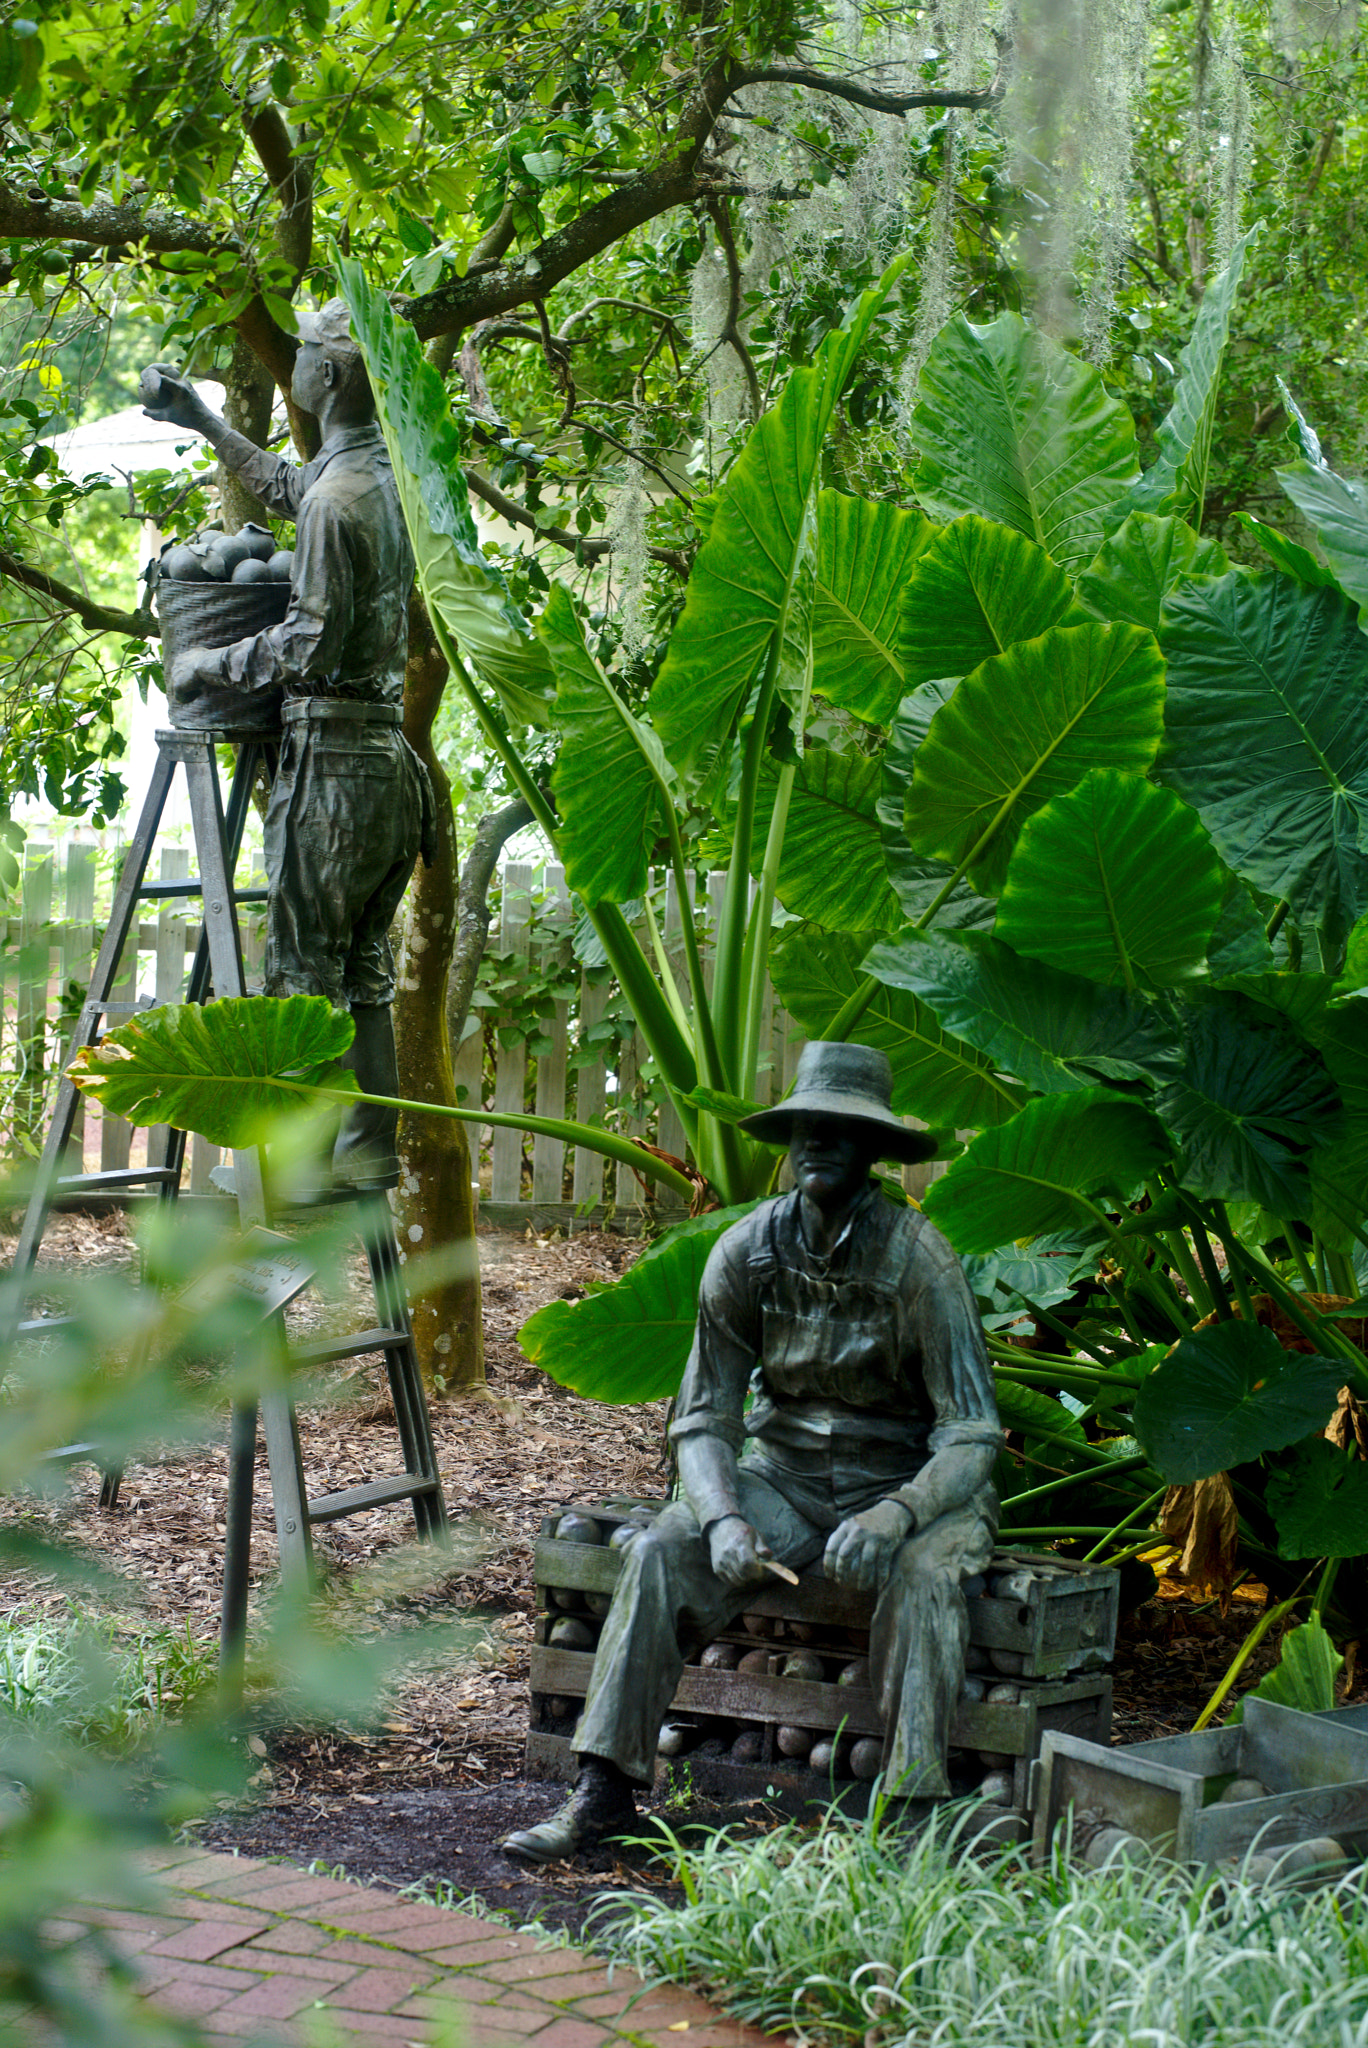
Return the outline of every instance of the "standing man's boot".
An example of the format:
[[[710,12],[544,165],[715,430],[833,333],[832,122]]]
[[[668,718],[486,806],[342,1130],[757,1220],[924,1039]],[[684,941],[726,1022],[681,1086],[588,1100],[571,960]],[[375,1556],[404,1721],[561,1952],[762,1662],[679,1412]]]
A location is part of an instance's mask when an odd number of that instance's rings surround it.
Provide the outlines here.
[[[537,1863],[547,1863],[595,1848],[603,1838],[628,1832],[638,1821],[630,1779],[611,1761],[592,1756],[580,1757],[575,1789],[564,1805],[546,1821],[534,1827],[512,1833],[500,1844],[506,1854]]]
[[[362,1104],[347,1110],[332,1156],[333,1181],[348,1188],[381,1189],[398,1185],[399,1165],[396,1149],[398,1111]],[[352,1005],[350,1013],[354,1024],[354,1042],[341,1063],[354,1071],[360,1090],[394,1098],[399,1089],[392,1011],[388,1005]]]

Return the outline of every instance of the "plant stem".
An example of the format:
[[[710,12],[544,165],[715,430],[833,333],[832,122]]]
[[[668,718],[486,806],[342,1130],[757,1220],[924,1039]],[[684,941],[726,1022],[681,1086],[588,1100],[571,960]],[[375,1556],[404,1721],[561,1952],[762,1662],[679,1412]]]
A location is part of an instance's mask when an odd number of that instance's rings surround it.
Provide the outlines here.
[[[1311,1603],[1311,1611],[1318,1614],[1323,1613],[1328,1603],[1338,1572],[1341,1561],[1340,1557],[1331,1557],[1326,1559],[1321,1578]]]
[[[1265,1613],[1255,1624],[1239,1649],[1208,1702],[1194,1723],[1192,1732],[1197,1733],[1207,1727],[1231,1691],[1241,1671],[1266,1634],[1293,1610],[1300,1595],[1300,1587],[1298,1592]]]
[[[1250,1248],[1238,1243],[1232,1247],[1238,1259],[1265,1288],[1321,1356],[1332,1355],[1347,1367],[1346,1381],[1353,1385],[1361,1398],[1368,1392],[1368,1361],[1332,1319],[1317,1317],[1314,1321],[1305,1311],[1302,1300],[1262,1258]]]
[[[1085,1470],[1065,1474],[1025,1491],[1013,1495],[1003,1503],[1004,1520],[1014,1507],[1028,1501],[1033,1501],[1080,1484],[1100,1484],[1102,1477],[1093,1467]],[[1120,1477],[1146,1466],[1149,1462],[1143,1455],[1110,1461],[1110,1476]]]
[[[1117,1524],[1114,1529],[1090,1550],[1083,1560],[1085,1564],[1093,1561],[1102,1550],[1140,1516],[1158,1503],[1168,1490],[1166,1484],[1162,1484]]]
[[[1327,1291],[1351,1301],[1356,1298],[1358,1291],[1353,1269],[1345,1254],[1325,1245],[1325,1257],[1327,1269],[1332,1285]]]
[[[1315,1279],[1305,1248],[1302,1244],[1294,1224],[1288,1223],[1287,1238],[1293,1259],[1296,1264],[1306,1292],[1313,1293],[1317,1291]]]
[[[1212,1208],[1219,1236],[1226,1252],[1227,1264],[1242,1318],[1252,1325],[1257,1321],[1242,1268],[1242,1262],[1237,1254],[1236,1234],[1223,1201],[1213,1201]]]
[[[1202,1271],[1206,1279],[1214,1313],[1219,1321],[1231,1321],[1232,1315],[1225,1284],[1222,1280],[1220,1272],[1204,1221],[1194,1204],[1188,1203],[1192,1217],[1192,1237]]]
[[[744,991],[744,949],[749,919],[750,865],[758,790],[782,648],[782,619],[771,635],[762,676],[743,749],[741,774],[733,823],[732,854],[720,912],[715,954],[713,1012],[724,1062],[737,1091],[741,1093],[741,1074]]]
[[[1207,1286],[1180,1227],[1161,1233],[1163,1242],[1173,1263],[1188,1289],[1192,1300],[1200,1316],[1211,1315],[1214,1306]]]
[[[1289,912],[1290,906],[1288,899],[1279,899],[1266,925],[1265,936],[1270,945],[1275,938]]]

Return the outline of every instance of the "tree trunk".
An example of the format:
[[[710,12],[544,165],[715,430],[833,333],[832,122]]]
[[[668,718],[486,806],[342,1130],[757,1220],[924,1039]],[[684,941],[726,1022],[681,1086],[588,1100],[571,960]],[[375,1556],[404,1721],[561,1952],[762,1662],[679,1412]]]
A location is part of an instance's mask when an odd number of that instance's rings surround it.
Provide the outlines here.
[[[432,867],[418,866],[411,889],[399,970],[395,1022],[400,1094],[411,1099],[455,1105],[456,1099],[446,1012],[447,981],[456,930],[457,847],[449,784],[432,748],[431,729],[448,673],[416,591],[413,598],[405,698],[405,734],[431,775],[437,810],[437,851]],[[399,1124],[398,1143],[401,1172],[397,1202],[402,1245],[416,1256],[438,1254],[453,1262],[454,1270],[420,1289],[410,1300],[418,1359],[430,1394],[437,1397],[479,1391],[485,1384],[481,1300],[468,1127],[449,1119],[404,1116]]]
[[[229,425],[259,446],[264,446],[269,432],[276,385],[268,369],[240,336],[234,335],[229,363],[223,373],[225,394],[224,415]],[[235,532],[246,522],[267,523],[268,511],[229,467],[220,461],[217,467],[217,480],[225,530]]]

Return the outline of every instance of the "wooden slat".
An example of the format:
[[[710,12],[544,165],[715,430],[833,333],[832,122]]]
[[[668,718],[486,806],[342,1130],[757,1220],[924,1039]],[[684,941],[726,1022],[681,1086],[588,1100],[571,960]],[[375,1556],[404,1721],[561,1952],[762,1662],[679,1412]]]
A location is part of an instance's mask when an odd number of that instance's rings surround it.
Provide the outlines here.
[[[48,1015],[52,933],[51,928],[54,869],[53,847],[47,842],[29,841],[21,885],[21,919],[16,1020],[16,1068],[22,1077],[15,1089],[15,1110],[36,1141],[41,1141],[44,1073],[47,1060]]]
[[[61,980],[63,992],[68,992],[74,984],[83,991],[88,987],[95,954],[94,917],[97,848],[90,842],[73,840],[67,846],[64,915],[61,936]],[[83,1096],[76,1102],[64,1171],[75,1173],[82,1171],[86,1106]]]
[[[534,872],[527,863],[508,863],[503,872],[499,943],[502,951],[527,959],[529,950],[530,895]],[[522,1133],[511,1129],[495,1128],[492,1147],[491,1193],[494,1200],[515,1201],[521,1199]],[[520,1116],[524,1110],[527,1054],[525,1044],[510,1047],[499,1044],[496,1052],[495,1111]]]
[[[153,992],[157,1005],[178,1003],[184,990],[186,967],[186,899],[173,897],[162,900],[156,925],[154,985]],[[181,881],[190,874],[190,853],[187,847],[168,846],[161,851],[159,877],[164,882]],[[155,1125],[147,1131],[147,1155],[149,1164],[164,1165],[172,1134],[169,1125]]]
[[[603,1122],[606,1102],[606,1064],[600,1056],[575,1070],[575,1115],[578,1122]],[[584,1209],[602,1202],[605,1161],[603,1155],[576,1147],[573,1164],[572,1200],[576,1209]],[[603,1018],[608,1002],[608,987],[604,981],[592,981],[584,973],[581,977],[578,1007],[578,1037],[582,1047],[586,1042],[588,1034]]]
[[[536,957],[544,975],[570,975],[569,898],[563,867],[552,863],[545,869],[543,886],[547,897],[541,912],[541,928],[536,944]],[[556,1001],[549,1029],[552,1050],[536,1058],[535,1114],[549,1118],[564,1118],[566,1110],[568,1027],[568,1002]],[[564,1142],[539,1134],[532,1140],[532,1195],[534,1203],[562,1200],[566,1148]]]

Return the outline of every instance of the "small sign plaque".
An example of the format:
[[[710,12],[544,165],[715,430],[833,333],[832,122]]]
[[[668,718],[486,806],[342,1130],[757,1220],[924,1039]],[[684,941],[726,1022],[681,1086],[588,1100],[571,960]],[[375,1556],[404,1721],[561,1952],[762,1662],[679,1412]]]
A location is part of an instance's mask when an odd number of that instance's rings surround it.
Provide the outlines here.
[[[183,1305],[192,1309],[208,1306],[224,1285],[256,1302],[263,1320],[287,1305],[306,1289],[316,1276],[317,1263],[307,1250],[281,1234],[256,1225],[243,1236],[238,1254],[225,1274],[211,1273],[200,1277],[181,1298]]]

